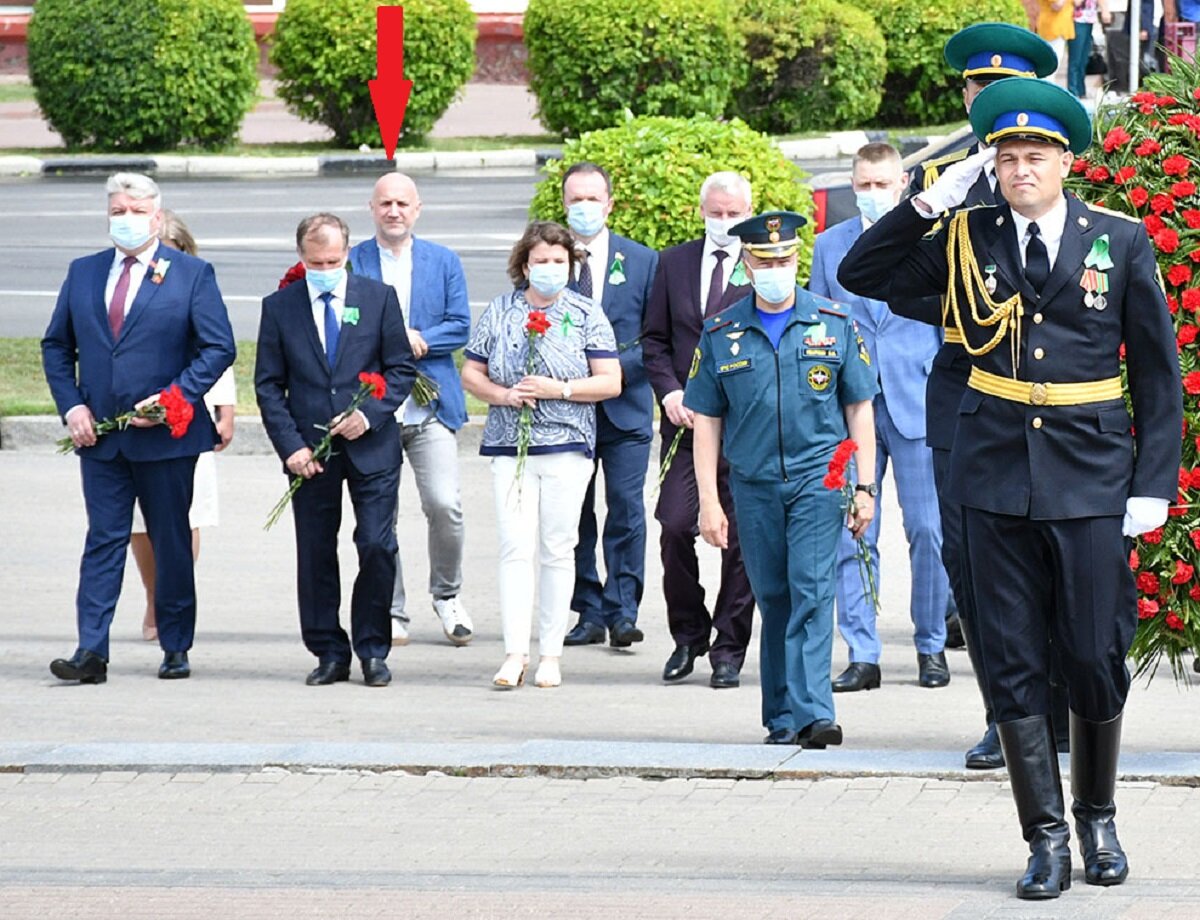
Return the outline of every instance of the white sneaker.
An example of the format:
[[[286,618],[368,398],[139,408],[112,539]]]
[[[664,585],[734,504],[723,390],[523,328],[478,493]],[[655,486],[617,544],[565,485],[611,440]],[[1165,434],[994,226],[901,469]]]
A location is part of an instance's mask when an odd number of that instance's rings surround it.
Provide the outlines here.
[[[408,629],[408,620],[392,615],[392,638],[391,645],[394,647],[404,646],[408,644],[410,640]]]
[[[473,637],[473,627],[470,618],[462,604],[456,596],[450,598],[433,600],[433,610],[440,620],[445,635],[455,646],[466,646]]]

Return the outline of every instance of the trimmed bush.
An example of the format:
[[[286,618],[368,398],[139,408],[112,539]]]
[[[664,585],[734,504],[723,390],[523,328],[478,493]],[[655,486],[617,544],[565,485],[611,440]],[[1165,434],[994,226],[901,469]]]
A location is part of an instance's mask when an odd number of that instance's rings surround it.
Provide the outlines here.
[[[565,3],[560,0],[530,0],[523,22],[531,88],[539,100],[540,117],[547,129],[570,136],[619,124],[626,109],[634,114],[685,117],[703,114],[718,118],[725,110],[736,72],[743,67],[730,4],[723,0],[596,0],[586,3]]]
[[[886,39],[888,70],[883,87],[883,100],[877,121],[881,124],[892,126],[932,125],[961,120],[964,116],[961,93],[963,78],[946,65],[943,55],[944,42],[963,27],[980,22],[1006,22],[1026,27],[1029,20],[1021,0],[863,0],[861,7],[874,16]]]
[[[733,92],[729,113],[742,118],[754,129],[778,135],[807,130],[857,128],[874,117],[880,106],[882,85],[886,71],[885,41],[872,16],[837,0],[806,0],[799,16],[794,0],[751,0],[741,7],[740,28],[749,65]]]
[[[404,6],[404,73],[414,83],[399,143],[408,146],[427,134],[461,91],[475,69],[476,19],[467,0],[289,0],[276,25],[270,58],[279,70],[278,94],[296,115],[331,128],[339,145],[380,147],[381,141],[367,82],[377,76],[376,9],[381,6]]]
[[[737,120],[722,124],[700,116],[690,119],[647,117],[631,119],[619,127],[589,133],[564,145],[563,159],[550,161],[544,168],[546,178],[538,185],[530,209],[533,218],[565,222],[560,179],[569,165],[586,159],[608,169],[613,181],[614,209],[608,221],[611,229],[657,250],[703,236],[704,228],[698,210],[700,185],[710,173],[721,170],[737,171],[752,182],[754,211],[793,210],[811,218],[813,207],[811,192],[803,182],[804,171],[786,159],[770,139]],[[804,242],[800,255],[800,278],[807,279],[811,260],[812,224],[801,230]]]
[[[170,149],[184,142],[215,148],[231,142],[256,98],[258,54],[251,25],[239,0],[39,0],[28,28],[29,71],[41,112],[69,147],[133,151]]]

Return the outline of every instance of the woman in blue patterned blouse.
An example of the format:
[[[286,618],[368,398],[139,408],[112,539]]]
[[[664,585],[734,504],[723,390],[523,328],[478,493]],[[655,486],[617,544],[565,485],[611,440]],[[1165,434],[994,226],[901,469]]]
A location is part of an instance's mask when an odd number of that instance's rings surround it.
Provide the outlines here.
[[[561,683],[560,660],[574,581],[574,554],[581,506],[592,472],[596,430],[594,403],[619,395],[621,382],[616,343],[608,319],[592,300],[566,288],[573,269],[573,239],[566,229],[553,222],[533,222],[513,249],[508,270],[516,289],[494,299],[483,313],[467,345],[462,373],[464,389],[489,405],[480,453],[491,458],[499,539],[499,589],[506,658],[492,681],[497,688],[511,689],[522,685],[529,657],[531,624],[536,574],[539,599],[538,624],[540,661],[535,680],[538,687],[555,687]],[[518,458],[522,407],[532,409],[526,458]],[[527,330],[535,311],[534,324],[546,330],[534,335]]]

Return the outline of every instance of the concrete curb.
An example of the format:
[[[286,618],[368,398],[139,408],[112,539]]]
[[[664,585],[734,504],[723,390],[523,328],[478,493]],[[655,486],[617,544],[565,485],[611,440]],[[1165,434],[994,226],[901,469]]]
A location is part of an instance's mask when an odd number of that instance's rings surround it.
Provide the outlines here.
[[[579,779],[632,776],[650,779],[685,778],[792,780],[874,777],[905,777],[948,781],[998,782],[1008,780],[1003,771],[965,771],[960,751],[831,750],[810,753],[794,747],[739,745],[538,740],[512,743],[310,743],[288,744],[180,743],[0,743],[0,772],[223,772],[356,770],[367,772],[441,773],[464,776],[544,776]],[[1200,753],[1156,753],[1123,755],[1120,778],[1125,782],[1146,782],[1193,787],[1200,786]]]

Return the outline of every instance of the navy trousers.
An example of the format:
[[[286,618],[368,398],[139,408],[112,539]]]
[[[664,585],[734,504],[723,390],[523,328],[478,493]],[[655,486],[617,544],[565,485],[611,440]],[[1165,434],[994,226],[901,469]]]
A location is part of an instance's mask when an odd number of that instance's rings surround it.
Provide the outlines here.
[[[322,662],[350,663],[352,652],[360,658],[386,658],[391,648],[390,603],[394,584],[397,547],[394,525],[401,465],[370,475],[361,474],[344,454],[335,454],[325,464],[324,472],[305,482],[295,494],[293,506],[297,552],[297,581],[301,634],[306,648]],[[342,486],[345,482],[355,513],[354,541],[358,554],[359,568],[352,592],[349,637],[340,622],[341,581],[337,550],[342,513]]]
[[[571,609],[579,614],[582,621],[611,628],[622,617],[636,622],[644,585],[646,528],[643,492],[653,434],[649,430],[628,432],[614,427],[598,406],[595,468],[585,496],[580,518],[579,539],[575,552],[576,577]],[[604,474],[606,514],[603,532],[603,552],[606,574],[603,583],[599,577],[596,556],[598,530],[595,506],[596,474],[602,465]]]
[[[110,627],[120,595],[135,501],[141,504],[156,562],[155,606],[160,646],[167,652],[185,652],[191,648],[194,635],[196,602],[189,513],[192,497],[196,456],[135,463],[118,454],[113,460],[98,460],[81,455],[81,474],[88,524],[76,601],[79,647],[108,660]]]

